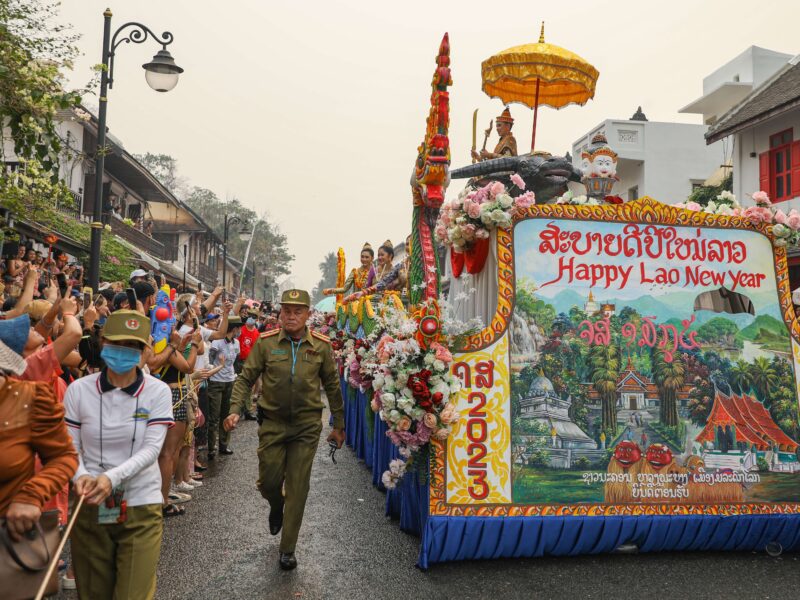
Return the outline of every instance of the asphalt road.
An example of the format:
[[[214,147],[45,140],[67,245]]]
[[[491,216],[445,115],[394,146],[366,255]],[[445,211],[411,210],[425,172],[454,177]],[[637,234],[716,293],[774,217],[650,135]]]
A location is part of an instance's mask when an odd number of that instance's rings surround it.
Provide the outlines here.
[[[762,553],[682,553],[466,562],[435,565],[425,573],[414,567],[419,539],[401,532],[397,524],[384,516],[384,495],[373,488],[368,470],[346,449],[337,453],[338,464],[332,465],[324,442],[320,444],[312,475],[311,491],[297,549],[299,567],[294,572],[281,572],[277,566],[278,538],[270,536],[267,529],[267,506],[256,490],[256,424],[247,421],[235,432],[232,444],[236,454],[218,459],[206,473],[206,484],[196,490],[193,501],[187,504],[187,515],[168,519],[159,571],[157,598],[167,600],[300,599],[404,599],[606,598],[677,598],[796,599],[800,590],[800,555],[784,555],[774,559]]]

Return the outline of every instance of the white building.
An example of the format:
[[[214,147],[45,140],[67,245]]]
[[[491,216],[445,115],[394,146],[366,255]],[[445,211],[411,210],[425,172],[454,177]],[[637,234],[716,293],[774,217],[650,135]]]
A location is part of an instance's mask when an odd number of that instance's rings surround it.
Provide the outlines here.
[[[717,122],[722,116],[751,93],[754,89],[759,87],[787,63],[792,56],[790,55],[752,46],[704,78],[702,83],[703,93],[701,97],[679,110],[680,113],[697,114],[702,115],[703,123],[710,126]]]
[[[707,143],[712,144],[727,137],[732,136],[733,192],[742,204],[753,204],[749,194],[761,190],[767,192],[773,203],[786,212],[793,208],[800,210],[800,56],[792,59],[726,113],[722,115],[706,134]]]
[[[579,167],[582,152],[597,133],[604,133],[609,145],[618,155],[617,174],[620,179],[611,192],[627,201],[647,196],[668,204],[685,201],[695,187],[704,183],[719,167],[723,160],[722,148],[704,145],[705,125],[648,121],[640,108],[631,119],[606,119],[572,144],[572,162]]]

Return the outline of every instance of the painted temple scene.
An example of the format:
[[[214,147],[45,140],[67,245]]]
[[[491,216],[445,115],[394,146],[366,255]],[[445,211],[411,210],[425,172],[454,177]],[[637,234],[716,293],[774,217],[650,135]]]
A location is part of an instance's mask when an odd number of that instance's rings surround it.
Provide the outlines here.
[[[797,382],[793,366],[791,336],[781,314],[770,242],[757,232],[543,218],[524,220],[514,228],[516,298],[510,330],[511,349],[513,502],[518,504],[605,503],[716,503],[779,502],[800,500],[800,465],[798,461]],[[714,255],[711,248],[725,249]]]

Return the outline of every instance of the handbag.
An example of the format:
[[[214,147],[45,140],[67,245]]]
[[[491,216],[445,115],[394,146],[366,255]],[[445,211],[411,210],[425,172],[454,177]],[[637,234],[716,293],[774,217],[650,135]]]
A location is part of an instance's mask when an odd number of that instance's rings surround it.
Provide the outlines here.
[[[18,542],[13,541],[7,531],[5,518],[0,518],[0,579],[3,583],[2,597],[6,600],[28,600],[35,597],[60,541],[59,510],[43,512],[36,526]],[[53,569],[45,588],[45,595],[57,594],[59,590],[58,571]]]

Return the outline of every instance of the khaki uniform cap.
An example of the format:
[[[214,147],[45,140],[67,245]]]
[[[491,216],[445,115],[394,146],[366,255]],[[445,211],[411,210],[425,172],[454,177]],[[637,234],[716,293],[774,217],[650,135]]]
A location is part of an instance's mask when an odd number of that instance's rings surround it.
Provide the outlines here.
[[[290,289],[283,292],[280,303],[282,305],[299,305],[309,307],[311,305],[309,293],[304,290],[294,289]]]
[[[107,340],[112,341],[119,341],[130,340],[140,342],[149,347],[150,347],[150,335],[151,323],[150,319],[138,311],[126,310],[118,310],[109,315],[102,330],[102,337]]]

